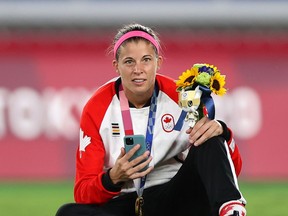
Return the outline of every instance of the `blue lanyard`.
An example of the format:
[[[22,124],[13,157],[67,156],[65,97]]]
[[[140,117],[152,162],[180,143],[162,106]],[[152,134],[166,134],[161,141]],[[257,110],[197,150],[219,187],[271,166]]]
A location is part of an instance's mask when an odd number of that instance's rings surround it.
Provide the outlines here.
[[[156,86],[155,86],[151,100],[149,112],[149,116],[147,125],[145,142],[146,140],[146,149],[150,152],[151,152],[153,139],[153,133],[154,129],[155,121],[157,106],[157,91]],[[133,133],[132,121],[129,107],[129,103],[124,93],[122,85],[120,85],[119,90],[119,94],[121,109],[123,121],[126,136],[127,134],[132,135]],[[146,180],[146,176],[145,176],[141,178],[140,184],[140,188],[136,188],[138,196],[142,196]]]

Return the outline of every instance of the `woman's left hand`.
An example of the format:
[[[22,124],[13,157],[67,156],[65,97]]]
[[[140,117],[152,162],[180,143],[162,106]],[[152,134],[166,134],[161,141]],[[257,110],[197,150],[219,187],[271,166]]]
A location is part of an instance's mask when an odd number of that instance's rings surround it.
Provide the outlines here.
[[[189,128],[186,132],[188,135],[189,133],[189,142],[195,146],[198,146],[202,144],[210,138],[216,136],[220,135],[223,133],[223,129],[221,124],[216,120],[212,120],[205,116],[197,122],[193,128]]]

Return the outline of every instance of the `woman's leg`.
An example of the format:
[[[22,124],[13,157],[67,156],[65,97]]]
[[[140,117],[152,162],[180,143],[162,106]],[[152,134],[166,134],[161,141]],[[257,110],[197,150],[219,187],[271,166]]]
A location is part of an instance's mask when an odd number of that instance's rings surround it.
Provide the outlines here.
[[[215,137],[208,140],[200,146],[196,147],[192,146],[184,163],[175,176],[160,190],[154,192],[155,196],[153,200],[153,193],[144,198],[144,212],[149,212],[149,215],[177,215],[186,216],[218,215],[219,208],[225,201],[241,199],[241,195],[237,187],[232,169],[235,167],[230,162],[228,157],[230,156],[225,147],[224,139],[220,137]]]
[[[136,193],[131,193],[124,195],[111,200],[105,204],[100,206],[95,204],[84,204],[72,203],[66,204],[60,207],[57,212],[55,216],[135,216],[134,204],[136,199]]]
[[[104,213],[97,205],[89,204],[82,204],[74,203],[70,203],[64,205],[59,208],[56,214],[56,216],[99,216],[97,215],[101,216],[108,215]]]

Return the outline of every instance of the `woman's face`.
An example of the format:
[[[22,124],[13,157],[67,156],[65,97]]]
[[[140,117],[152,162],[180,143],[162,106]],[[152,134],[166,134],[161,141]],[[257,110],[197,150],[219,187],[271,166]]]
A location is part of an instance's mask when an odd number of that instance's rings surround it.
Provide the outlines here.
[[[114,60],[113,64],[120,76],[121,76],[123,88],[128,99],[138,96],[150,98],[153,92],[154,88],[156,73],[160,66],[162,62],[162,57],[156,55],[153,45],[148,42],[144,40],[134,41],[128,42],[124,45],[120,47],[120,53],[118,61]]]

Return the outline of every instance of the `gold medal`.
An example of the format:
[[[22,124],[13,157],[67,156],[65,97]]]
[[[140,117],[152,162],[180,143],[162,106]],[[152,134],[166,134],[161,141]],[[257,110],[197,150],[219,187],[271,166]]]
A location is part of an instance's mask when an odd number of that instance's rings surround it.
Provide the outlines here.
[[[142,206],[144,205],[144,201],[143,197],[139,197],[136,199],[135,206],[135,212],[136,216],[143,216],[143,211]]]

